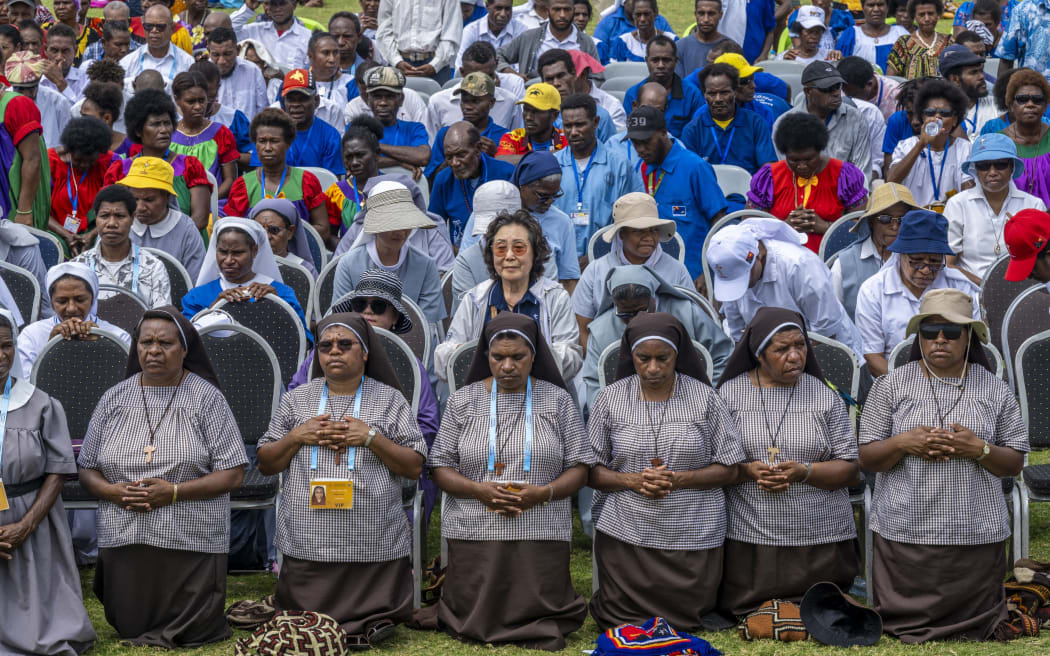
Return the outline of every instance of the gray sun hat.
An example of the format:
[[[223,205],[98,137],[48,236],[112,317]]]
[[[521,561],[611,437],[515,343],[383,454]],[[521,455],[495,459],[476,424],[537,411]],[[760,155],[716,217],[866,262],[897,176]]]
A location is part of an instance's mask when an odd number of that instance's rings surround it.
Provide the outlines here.
[[[412,330],[413,323],[402,302],[402,287],[401,280],[391,272],[375,269],[369,269],[361,274],[357,285],[354,290],[343,297],[340,302],[331,308],[330,313],[354,312],[350,303],[357,298],[380,298],[390,303],[399,314],[399,318],[392,328],[392,332],[396,334],[403,334]]]
[[[399,230],[414,229],[432,229],[436,227],[434,221],[418,209],[409,190],[405,185],[391,181],[386,181],[376,185],[369,193],[366,202],[367,211],[365,215],[363,230],[365,234],[374,234]]]

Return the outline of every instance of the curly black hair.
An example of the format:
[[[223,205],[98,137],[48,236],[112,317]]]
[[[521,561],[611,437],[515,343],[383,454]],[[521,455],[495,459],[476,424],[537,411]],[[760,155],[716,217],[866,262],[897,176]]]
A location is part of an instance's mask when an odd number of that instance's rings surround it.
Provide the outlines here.
[[[518,210],[512,213],[505,211],[499,213],[489,224],[485,234],[483,250],[483,258],[492,279],[498,281],[499,277],[495,269],[492,248],[492,244],[498,231],[503,227],[509,225],[520,225],[526,229],[533,253],[533,262],[529,277],[530,286],[543,275],[545,264],[551,256],[551,250],[537,220],[527,210]]]
[[[289,115],[281,109],[269,107],[262,110],[252,119],[249,130],[250,139],[253,143],[256,141],[258,129],[262,127],[272,127],[281,129],[283,138],[289,145],[293,143],[297,134],[296,125]]]
[[[92,82],[84,88],[83,93],[85,101],[90,101],[98,107],[100,111],[109,113],[114,121],[119,119],[124,99],[123,90],[118,84],[106,82]]]
[[[944,10],[944,4],[942,0],[909,0],[907,7],[908,16],[914,20],[919,6],[928,5],[933,5],[936,9],[936,13],[939,15],[943,14]]]
[[[380,152],[380,142],[384,132],[382,124],[372,116],[363,114],[354,118],[350,123],[341,140],[341,145],[344,149],[349,140],[358,139],[366,143],[371,150],[378,156]]]
[[[110,128],[98,118],[88,116],[71,119],[67,124],[60,137],[61,143],[68,153],[74,154],[91,155],[96,157],[100,156],[108,151],[112,140],[112,134]]]
[[[826,147],[829,140],[829,133],[823,121],[814,115],[806,112],[788,112],[779,119],[773,141],[778,151],[783,154],[814,149],[822,152]]]
[[[116,62],[111,60],[101,59],[90,63],[87,69],[87,77],[92,82],[99,82],[114,83],[123,86],[125,76],[123,68]]]
[[[931,101],[938,98],[946,100],[951,106],[957,122],[962,122],[968,109],[969,101],[964,92],[956,85],[941,78],[934,78],[927,81],[920,86],[916,94],[914,104],[914,113],[919,117]]]
[[[120,184],[113,184],[101,189],[96,196],[93,205],[93,210],[97,216],[102,203],[118,203],[123,204],[129,215],[133,217],[137,204],[135,197],[128,187]]]
[[[137,93],[129,100],[125,109],[125,123],[127,130],[127,135],[135,144],[141,144],[141,133],[149,117],[156,115],[166,115],[170,117],[173,126],[177,124],[177,115],[174,103],[170,96],[162,89],[144,89]]]

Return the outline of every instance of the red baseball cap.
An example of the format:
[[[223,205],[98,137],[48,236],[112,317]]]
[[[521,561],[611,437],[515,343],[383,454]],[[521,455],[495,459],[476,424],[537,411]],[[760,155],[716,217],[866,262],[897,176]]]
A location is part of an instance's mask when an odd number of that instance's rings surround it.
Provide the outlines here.
[[[599,61],[592,56],[576,49],[570,49],[569,53],[573,62],[577,77],[581,76],[588,68],[592,74],[602,73],[605,68]]]
[[[293,69],[286,74],[283,81],[282,98],[292,92],[296,92],[305,93],[312,96],[316,94],[316,86],[311,72],[305,69]]]
[[[1004,239],[1011,258],[1004,278],[1009,281],[1023,281],[1031,275],[1037,257],[1050,241],[1050,214],[1032,209],[1025,209],[1013,215],[1007,222],[1004,228]]]

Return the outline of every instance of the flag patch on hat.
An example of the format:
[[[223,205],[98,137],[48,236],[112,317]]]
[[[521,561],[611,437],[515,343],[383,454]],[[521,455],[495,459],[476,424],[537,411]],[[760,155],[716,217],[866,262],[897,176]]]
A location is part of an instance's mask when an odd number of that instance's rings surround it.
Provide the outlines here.
[[[750,264],[753,261],[754,257],[754,253],[750,251],[749,251],[745,257],[745,261]]]

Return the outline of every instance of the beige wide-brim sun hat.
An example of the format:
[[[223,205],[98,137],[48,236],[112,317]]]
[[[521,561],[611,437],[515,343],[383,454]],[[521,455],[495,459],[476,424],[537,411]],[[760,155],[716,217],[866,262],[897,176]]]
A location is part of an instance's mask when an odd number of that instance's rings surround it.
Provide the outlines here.
[[[613,218],[612,228],[603,233],[602,237],[607,243],[611,243],[622,227],[641,230],[655,227],[659,228],[660,242],[666,242],[673,238],[676,231],[676,225],[674,221],[659,218],[657,205],[655,201],[650,195],[640,192],[632,192],[620,197],[614,204],[612,212]]]
[[[982,321],[973,319],[973,299],[963,291],[955,289],[943,288],[928,291],[923,295],[920,306],[920,311],[909,320],[905,334],[909,336],[918,332],[919,325],[927,318],[938,316],[950,323],[967,326],[976,334],[982,343],[988,344],[988,326]]]
[[[367,234],[375,234],[400,230],[423,229],[431,229],[436,227],[435,221],[419,210],[413,201],[411,193],[405,185],[391,181],[384,181],[375,186],[366,199],[363,232]]]
[[[870,194],[868,203],[863,215],[854,220],[854,224],[848,231],[857,232],[866,219],[881,214],[898,203],[903,203],[911,209],[920,209],[910,191],[906,186],[896,183],[885,183],[880,185]]]

